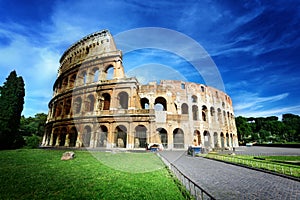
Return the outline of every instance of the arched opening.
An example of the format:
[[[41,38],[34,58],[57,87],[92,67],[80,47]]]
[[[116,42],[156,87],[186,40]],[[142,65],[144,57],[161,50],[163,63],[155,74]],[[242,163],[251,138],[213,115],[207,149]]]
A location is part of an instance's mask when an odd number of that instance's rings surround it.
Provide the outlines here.
[[[65,77],[62,84],[64,86],[62,87],[66,89],[68,86],[68,77]]]
[[[192,103],[197,103],[197,96],[196,95],[192,95]]]
[[[52,146],[56,146],[56,144],[58,136],[58,129],[55,129],[53,133],[52,140]]]
[[[70,114],[71,104],[71,99],[67,99],[64,107],[65,109],[65,114],[68,115]]]
[[[128,109],[128,94],[125,92],[120,92],[118,95],[119,104],[119,108],[124,109]]]
[[[163,97],[157,97],[155,100],[154,106],[155,104],[155,110],[160,111],[167,111],[167,102],[165,98]]]
[[[62,113],[63,102],[58,102],[56,106],[56,117],[59,117]]]
[[[230,137],[230,147],[233,147],[233,136],[231,132]]]
[[[160,138],[161,142],[161,143],[165,149],[166,148],[168,147],[168,140],[167,131],[163,128],[158,128],[157,130],[159,133]]]
[[[204,104],[202,107],[202,119],[203,121],[207,121],[207,114],[208,110],[206,106]]]
[[[126,148],[127,142],[127,128],[125,126],[121,125],[116,127],[115,136],[115,141],[116,147],[122,148]]]
[[[73,74],[70,79],[69,82],[69,87],[72,88],[74,87],[75,82],[76,78],[76,74]]]
[[[100,132],[98,136],[97,145],[95,146],[100,147],[106,147],[107,145],[107,138],[108,130],[106,126],[102,125],[100,127]]]
[[[195,140],[196,138],[196,145],[199,146],[200,146],[202,141],[201,140],[201,135],[199,130],[195,130],[194,133],[195,138],[196,136]]]
[[[111,98],[109,94],[108,93],[104,93],[102,96],[104,100],[103,105],[103,110],[109,110],[110,108],[110,104]]]
[[[147,129],[146,127],[142,125],[138,125],[135,129],[134,146],[136,148],[144,148],[146,147],[147,133]]]
[[[220,124],[222,122],[222,118],[221,109],[219,108],[217,109],[218,113],[218,120]]]
[[[72,127],[69,134],[69,145],[70,147],[74,147],[76,146],[77,136],[78,136],[77,129],[74,127]]]
[[[89,126],[85,126],[82,137],[82,146],[84,147],[88,147],[90,146],[91,132],[91,127]]]
[[[174,128],[173,135],[173,144],[174,146],[172,147],[177,148],[184,148],[184,133],[182,129],[178,128],[176,128],[175,130]]]
[[[221,148],[224,148],[225,146],[225,137],[222,131],[220,135],[221,139]]]
[[[99,78],[99,69],[98,68],[94,68],[93,70],[93,74],[94,78],[93,76],[93,82],[97,82]]]
[[[90,94],[87,98],[86,104],[84,105],[86,105],[85,109],[87,112],[91,112],[94,111],[94,107],[95,101],[94,95]]]
[[[183,114],[188,114],[188,105],[185,103],[183,103],[181,107],[182,113]]]
[[[80,78],[81,85],[85,85],[87,82],[87,75],[86,71],[83,71],[82,73],[81,71]]]
[[[81,97],[77,97],[74,102],[74,108],[75,114],[79,114],[81,110],[81,107],[82,101]]]
[[[229,135],[230,134],[226,133],[226,146],[229,147],[230,147]]]
[[[64,146],[65,144],[67,132],[66,128],[62,128],[61,131],[59,141],[59,146]]]
[[[215,111],[214,107],[211,107],[210,110],[211,116],[214,116],[215,115]]]
[[[106,75],[105,79],[108,80],[112,80],[114,76],[114,69],[113,65],[109,65],[105,71],[105,75]]]
[[[198,120],[198,106],[194,105],[192,106],[193,120],[196,121]]]
[[[149,100],[147,98],[143,98],[140,100],[142,109],[149,109]]]
[[[220,147],[218,140],[219,142],[218,137],[217,131],[216,133],[215,131],[213,137],[214,135],[214,146],[216,147]]]
[[[209,132],[208,131],[204,131],[203,136],[204,134],[204,145],[206,148],[211,146],[211,137]]]

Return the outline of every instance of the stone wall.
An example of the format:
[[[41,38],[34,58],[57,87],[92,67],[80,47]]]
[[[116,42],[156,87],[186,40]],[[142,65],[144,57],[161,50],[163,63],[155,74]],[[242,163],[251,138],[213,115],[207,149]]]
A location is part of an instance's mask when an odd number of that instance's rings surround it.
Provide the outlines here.
[[[112,37],[109,32],[105,30],[85,37],[73,45],[65,52],[60,60],[58,75],[53,87],[53,97],[49,103],[49,110],[45,133],[42,146],[53,146],[99,148],[145,148],[146,143],[161,143],[166,149],[186,148],[190,145],[200,145],[207,148],[230,148],[238,145],[234,114],[230,97],[223,92],[211,87],[201,84],[171,80],[163,80],[159,83],[152,82],[142,86],[134,77],[125,77],[124,69],[122,65],[122,52],[117,50]]]

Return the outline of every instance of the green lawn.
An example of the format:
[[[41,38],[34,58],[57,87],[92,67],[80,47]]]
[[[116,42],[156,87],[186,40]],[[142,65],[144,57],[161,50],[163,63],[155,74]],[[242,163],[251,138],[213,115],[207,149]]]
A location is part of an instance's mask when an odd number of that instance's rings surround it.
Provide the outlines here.
[[[207,155],[208,158],[230,162],[255,168],[262,169],[294,177],[300,178],[300,156],[261,156],[239,155],[224,155],[212,153]]]
[[[60,160],[61,156],[64,151],[58,150],[29,150],[24,149],[20,150],[0,151],[0,199],[184,199],[181,192],[171,176],[160,160],[155,154],[149,153],[118,153],[96,152],[91,153],[87,151],[75,151],[76,156],[75,160],[63,161]]]

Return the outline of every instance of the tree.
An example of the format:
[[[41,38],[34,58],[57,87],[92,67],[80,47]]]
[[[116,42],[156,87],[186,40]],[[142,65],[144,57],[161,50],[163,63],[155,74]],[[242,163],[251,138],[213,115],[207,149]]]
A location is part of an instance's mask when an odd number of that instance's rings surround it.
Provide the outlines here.
[[[235,118],[236,126],[237,128],[238,138],[240,142],[243,142],[244,139],[251,135],[252,131],[250,125],[245,117],[240,116]]]
[[[20,121],[21,115],[23,108],[25,92],[25,85],[22,77],[20,75],[18,78],[16,71],[12,71],[4,83],[2,87],[0,87],[0,148],[3,149],[14,148],[18,146],[18,142],[20,137],[19,132]]]
[[[21,117],[20,128],[20,129],[22,132],[22,136],[30,136],[32,135],[43,136],[43,135],[45,131],[44,126],[46,122],[47,116],[45,113],[39,113],[35,114],[35,117],[29,117],[27,118],[24,116]]]

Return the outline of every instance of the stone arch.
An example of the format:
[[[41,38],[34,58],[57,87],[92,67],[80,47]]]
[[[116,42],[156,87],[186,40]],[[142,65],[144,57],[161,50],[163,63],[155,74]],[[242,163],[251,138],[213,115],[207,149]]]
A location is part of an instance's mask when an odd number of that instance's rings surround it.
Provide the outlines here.
[[[205,130],[203,133],[204,137],[204,146],[207,148],[211,146],[211,137],[209,132]]]
[[[161,143],[165,149],[166,148],[168,147],[168,136],[167,131],[163,128],[158,128],[156,129],[159,134]]]
[[[167,111],[167,102],[165,98],[160,96],[161,97],[157,97],[155,100],[154,104],[155,110],[160,111]]]
[[[222,116],[221,109],[219,108],[217,109],[218,115],[218,122],[221,123],[222,123]]]
[[[65,146],[67,131],[67,130],[64,126],[61,130],[61,132],[59,138],[59,146]]]
[[[63,79],[62,86],[62,87],[66,89],[68,86],[68,77],[66,77]]]
[[[62,112],[63,105],[63,101],[62,103],[61,101],[57,103],[56,106],[56,117],[57,117],[61,116]]]
[[[134,142],[134,147],[137,148],[144,148],[146,147],[147,135],[147,128],[143,125],[139,125],[135,127]]]
[[[210,109],[210,113],[212,117],[215,115],[215,111],[214,107],[211,107]]]
[[[184,131],[180,128],[176,128],[175,130],[174,128],[173,135],[173,147],[176,148],[184,148]]]
[[[224,148],[226,143],[226,141],[225,136],[223,132],[222,131],[220,135],[221,139],[221,148]]]
[[[99,147],[107,147],[107,142],[108,130],[106,126],[104,125],[100,125],[100,127],[99,132],[100,130],[97,140],[97,142],[96,146]]]
[[[198,119],[198,106],[197,105],[193,105],[192,107],[193,119],[195,121],[199,120]]]
[[[59,144],[56,144],[58,136],[58,128],[55,128],[53,132],[52,139],[52,146],[55,146]]]
[[[207,121],[207,114],[208,110],[206,106],[204,104],[202,107],[202,119],[203,121]]]
[[[197,103],[198,101],[198,99],[196,95],[192,95],[192,103]]]
[[[226,143],[226,146],[229,147],[230,147],[229,135],[230,134],[226,133],[226,141],[225,139]]]
[[[72,127],[69,133],[69,145],[70,147],[74,147],[76,146],[77,136],[78,138],[78,133],[76,127]]]
[[[112,80],[114,77],[114,67],[111,63],[110,65],[108,65],[105,69],[103,73],[104,73],[104,78],[103,76],[104,80]]]
[[[200,86],[201,92],[205,92],[205,87],[204,86]]]
[[[142,109],[149,109],[149,99],[145,98],[142,98],[140,101]]]
[[[76,78],[76,74],[72,74],[69,80],[69,87],[72,88],[74,87]]]
[[[90,112],[94,111],[95,98],[93,94],[90,94],[90,96],[89,94],[85,103],[85,111]]]
[[[129,99],[128,93],[123,91],[124,92],[120,92],[118,95],[119,104],[119,108],[124,109],[128,109],[128,97]]]
[[[103,101],[103,108],[101,109],[105,110],[109,110],[110,108],[110,104],[111,98],[110,94],[106,93],[104,93],[103,95],[102,93]]]
[[[122,148],[126,148],[127,142],[127,128],[125,126],[121,125],[120,125],[116,127],[115,132],[115,141],[114,139],[116,146],[117,147]]]
[[[99,78],[99,69],[97,68],[93,68],[92,72],[93,70],[93,82],[98,82]]]
[[[184,102],[181,106],[181,110],[182,114],[188,114],[188,105],[185,103]]]
[[[218,133],[216,132],[215,131],[213,135],[214,143],[214,147],[220,147],[218,137]]]
[[[85,85],[87,82],[87,72],[86,71],[82,71],[79,76],[77,80],[79,81],[79,85]]]
[[[71,99],[67,99],[64,107],[64,111],[66,115],[69,115],[70,114],[71,104]]]
[[[92,130],[90,126],[88,125],[87,124],[84,128],[84,129],[82,137],[82,146],[85,147],[89,147],[90,145],[91,134]]]
[[[199,130],[194,130],[194,134],[196,142],[196,145],[199,146],[200,146],[202,141],[201,140],[201,134]]]
[[[75,114],[79,114],[81,111],[81,107],[82,101],[81,97],[77,97],[74,102],[74,108]]]

